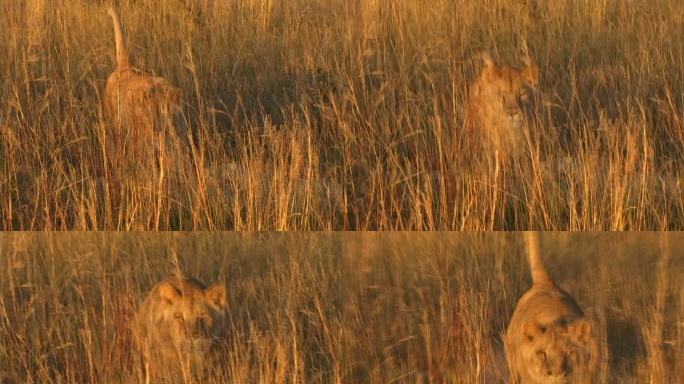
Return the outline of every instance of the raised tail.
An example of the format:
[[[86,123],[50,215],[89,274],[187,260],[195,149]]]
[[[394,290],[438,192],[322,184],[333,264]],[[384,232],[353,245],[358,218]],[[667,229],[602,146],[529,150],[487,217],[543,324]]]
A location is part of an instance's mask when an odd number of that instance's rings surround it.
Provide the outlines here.
[[[126,47],[119,19],[117,14],[113,7],[108,7],[108,14],[112,18],[115,34],[116,49],[117,65],[117,69],[121,69],[129,67],[130,65],[128,52]]]
[[[555,284],[546,270],[541,260],[539,241],[537,232],[525,232],[525,238],[528,256],[533,283],[534,284],[542,283],[543,284]]]

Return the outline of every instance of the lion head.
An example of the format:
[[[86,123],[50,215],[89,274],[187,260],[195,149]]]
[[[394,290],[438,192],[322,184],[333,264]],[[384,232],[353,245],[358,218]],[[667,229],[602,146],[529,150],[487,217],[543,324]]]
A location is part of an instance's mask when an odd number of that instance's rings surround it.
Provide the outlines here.
[[[589,364],[589,355],[591,336],[591,324],[584,317],[568,322],[561,320],[548,324],[542,324],[536,321],[530,321],[524,324],[519,351],[520,364],[525,372],[523,376],[527,381],[542,384],[556,384],[572,382],[576,381],[575,377],[582,371],[581,367]]]
[[[526,115],[531,106],[530,94],[538,86],[538,69],[529,59],[523,68],[515,68],[505,65],[497,65],[487,53],[481,53],[485,65],[472,87],[470,96],[468,113],[470,122],[482,132],[492,149],[505,153],[516,152],[522,146],[524,135],[522,130],[526,121]]]
[[[181,89],[170,84],[169,82],[162,78],[153,78],[149,87],[144,90],[143,98],[145,103],[148,104],[150,109],[158,108],[160,113],[172,116],[180,112],[183,97],[183,93]]]
[[[227,300],[224,286],[217,284],[207,287],[197,279],[172,277],[157,284],[140,307],[133,325],[135,340],[144,358],[151,360],[154,365],[168,368],[178,364],[179,360],[201,361],[223,333]]]
[[[221,335],[224,321],[226,301],[226,291],[222,285],[215,284],[206,289],[199,281],[189,279],[180,281],[172,279],[162,284],[159,288],[159,295],[162,304],[160,308],[161,322],[164,326],[172,344],[181,352],[197,354],[205,354],[215,339]]]
[[[515,68],[505,65],[498,66],[486,52],[481,55],[486,66],[482,69],[476,85],[480,107],[487,109],[487,118],[491,119],[500,118],[502,124],[514,128],[521,128],[523,121],[523,113],[526,106],[529,102],[530,91],[537,88],[538,82],[538,68],[529,62],[521,69]]]

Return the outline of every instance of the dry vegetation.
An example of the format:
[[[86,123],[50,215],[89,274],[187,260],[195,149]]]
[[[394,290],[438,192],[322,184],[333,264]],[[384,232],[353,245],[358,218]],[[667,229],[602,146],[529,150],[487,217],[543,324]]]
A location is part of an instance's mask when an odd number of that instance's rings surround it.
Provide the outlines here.
[[[0,215],[3,229],[612,229],[684,228],[684,192],[680,185],[680,167],[684,159],[683,97],[684,93],[684,5],[680,0],[532,1],[413,0],[367,1],[352,0],[116,1],[134,62],[182,87],[186,96],[182,127],[162,162],[176,164],[141,181],[125,169],[112,169],[124,155],[107,150],[110,128],[102,116],[103,83],[114,67],[114,37],[105,2],[85,0],[0,2]],[[473,55],[484,48],[502,63],[519,64],[524,44],[540,69],[542,94],[524,160],[499,171],[489,155],[474,150],[464,126],[464,108],[468,87],[481,65]],[[124,175],[114,182],[104,176],[111,173]]]
[[[517,234],[296,234],[91,234],[0,234],[0,383],[140,383],[143,375],[138,355],[132,353],[128,322],[152,285],[175,270],[174,258],[186,274],[227,285],[229,301],[229,337],[220,346],[221,363],[202,383],[500,383],[505,367],[500,340],[517,301],[531,283],[521,237]],[[601,383],[676,383],[684,377],[684,282],[680,278],[684,265],[682,235],[670,235],[671,258],[661,257],[658,234],[545,234],[540,237],[548,268],[560,285],[571,292],[599,326],[603,360],[600,370]]]

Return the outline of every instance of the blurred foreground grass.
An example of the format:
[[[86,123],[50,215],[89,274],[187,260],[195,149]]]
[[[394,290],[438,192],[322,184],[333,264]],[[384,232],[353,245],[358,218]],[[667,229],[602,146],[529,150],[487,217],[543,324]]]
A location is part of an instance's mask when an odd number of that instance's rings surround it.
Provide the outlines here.
[[[0,383],[89,382],[93,383],[140,382],[143,378],[138,356],[132,351],[127,323],[152,285],[175,270],[175,259],[184,273],[207,282],[221,281],[228,287],[230,336],[220,347],[222,362],[204,382],[281,383],[501,382],[506,369],[501,350],[501,335],[520,296],[531,284],[519,234],[388,233],[272,234],[156,234],[16,234],[0,234]],[[684,378],[684,288],[682,281],[684,235],[668,234],[673,257],[662,267],[657,234],[596,234],[544,233],[541,246],[551,274],[602,327],[604,363],[601,368],[602,382],[641,383],[674,383]]]

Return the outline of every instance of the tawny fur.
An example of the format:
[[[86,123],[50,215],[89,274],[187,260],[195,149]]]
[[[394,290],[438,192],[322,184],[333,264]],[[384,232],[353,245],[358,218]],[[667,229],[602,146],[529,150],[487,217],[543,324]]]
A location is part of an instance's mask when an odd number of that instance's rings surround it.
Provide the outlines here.
[[[158,132],[165,126],[170,124],[174,115],[180,111],[182,96],[182,91],[163,78],[146,74],[131,65],[123,34],[117,13],[111,6],[107,12],[112,19],[115,35],[117,65],[115,70],[107,79],[104,97],[104,106],[106,115],[112,124],[113,132],[111,143],[114,150],[118,151],[117,156],[134,159],[138,161],[148,160],[154,156],[154,149],[159,141]]]
[[[225,288],[221,285],[215,284],[207,288],[203,283],[195,279],[173,276],[155,285],[139,309],[132,323],[133,339],[145,362],[148,377],[187,377],[189,372],[204,365],[209,356],[209,352],[223,334],[227,301]]]
[[[564,383],[589,382],[597,366],[598,348],[592,325],[573,298],[557,286],[544,267],[541,261],[537,233],[527,233],[526,238],[530,268],[533,279],[533,285],[518,302],[505,336],[505,344],[512,378],[521,383]]]
[[[531,106],[529,92],[537,87],[538,81],[538,70],[530,61],[521,69],[503,65],[497,65],[488,53],[481,53],[480,56],[484,63],[484,67],[470,89],[467,111],[467,120],[472,133],[490,155],[498,155],[500,159],[507,161],[524,153],[527,143],[525,131],[526,127],[527,115]]]

